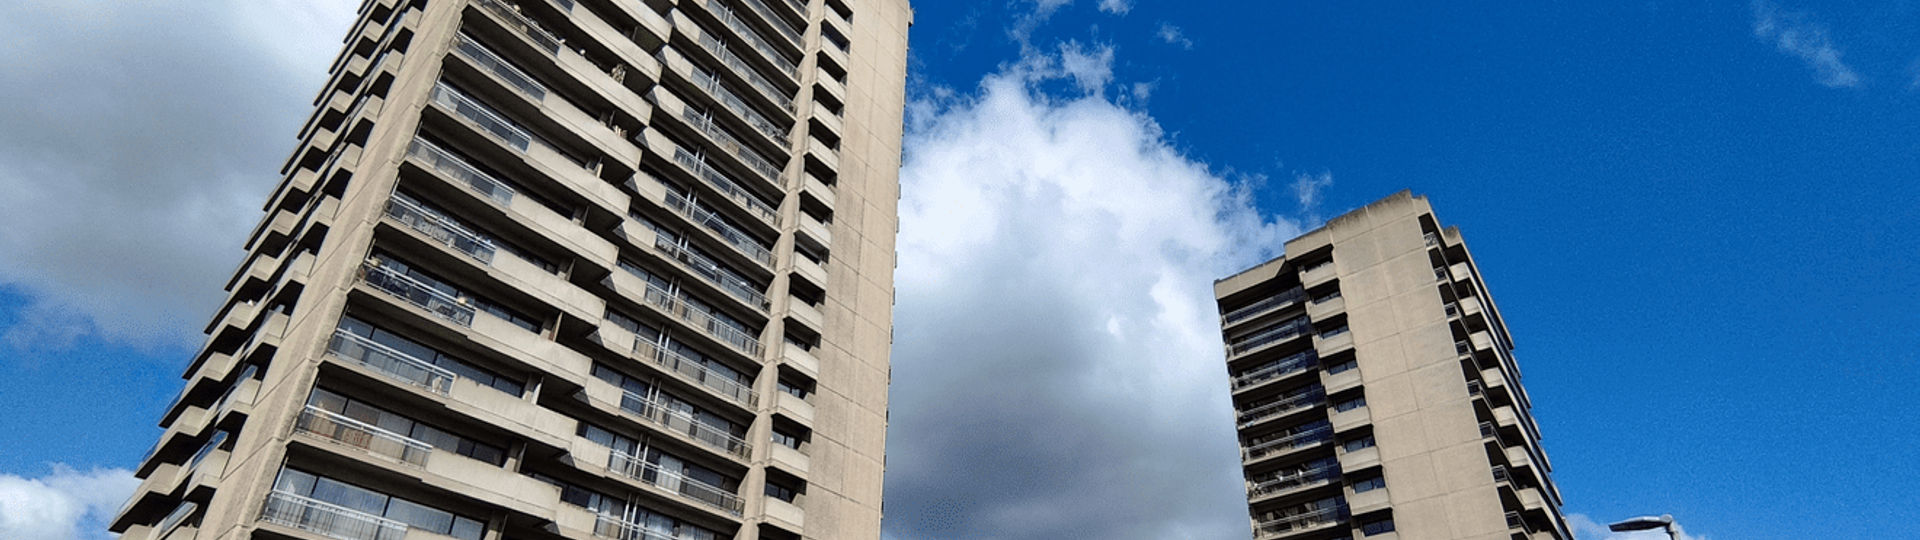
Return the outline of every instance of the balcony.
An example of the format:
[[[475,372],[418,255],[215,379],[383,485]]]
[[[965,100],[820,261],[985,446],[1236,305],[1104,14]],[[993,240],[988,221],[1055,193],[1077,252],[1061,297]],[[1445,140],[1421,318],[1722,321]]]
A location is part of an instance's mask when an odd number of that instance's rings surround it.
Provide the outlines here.
[[[637,283],[641,281],[625,272],[615,272],[613,276],[617,289],[639,289],[631,291],[639,294],[641,302],[668,316],[685,324],[689,327],[750,359],[757,361],[762,350],[758,337],[721,322],[708,311],[698,308],[684,300],[682,296],[668,291],[648,281],[642,287],[620,286],[621,282]]]
[[[1300,279],[1304,288],[1312,288],[1317,285],[1328,281],[1336,276],[1336,269],[1332,260],[1325,261],[1302,269]]]
[[[1242,451],[1242,460],[1249,462],[1264,459],[1293,452],[1293,451],[1320,445],[1332,440],[1333,429],[1327,422],[1317,422],[1307,426],[1301,431],[1282,437],[1247,446]]]
[[[673,190],[667,190],[664,200],[666,207],[697,226],[714,234],[735,250],[749,259],[769,268],[773,265],[773,258],[770,251],[744,232],[733,226],[717,214],[698,205],[682,194]]]
[[[787,148],[787,130],[778,127],[769,119],[758,111],[748,106],[743,99],[726,87],[713,72],[688,63],[674,52],[668,50],[661,53],[668,58],[669,65],[674,60],[679,60],[685,67],[685,74],[692,85],[702,90],[722,108],[736,115],[741,121],[766,138],[770,143],[779,148]]]
[[[1316,351],[1307,350],[1265,364],[1235,377],[1233,381],[1233,390],[1239,391],[1259,384],[1312,370],[1318,366],[1318,356]]]
[[[1316,321],[1326,321],[1344,312],[1346,308],[1344,298],[1336,291],[1329,296],[1323,296],[1308,302],[1306,311],[1310,319]]]
[[[787,265],[782,268],[782,272],[790,273],[796,278],[803,280],[818,289],[824,290],[828,284],[828,273],[821,263],[813,261],[805,256],[795,253],[789,257]]]
[[[735,137],[729,129],[718,124],[711,115],[702,113],[687,105],[665,88],[656,88],[651,94],[663,113],[671,114],[686,124],[689,128],[702,134],[724,155],[739,163],[744,168],[758,175],[759,179],[772,186],[781,186],[781,167],[777,166]]]
[[[266,500],[260,519],[265,522],[300,530],[316,533],[322,536],[343,540],[404,540],[409,528],[405,523],[282,491],[272,491]]]
[[[765,500],[762,517],[764,522],[783,528],[792,533],[799,533],[804,531],[805,513],[801,508],[791,503],[774,498],[768,496]]]
[[[523,15],[518,7],[501,0],[478,0],[478,4],[486,8],[506,21],[510,28],[525,37],[537,47],[549,54],[557,54],[560,49],[561,40],[535,22]]]
[[[296,432],[311,434],[332,442],[359,449],[369,454],[386,458],[417,467],[424,467],[433,449],[432,445],[335,413],[308,404],[296,419],[294,428]]]
[[[530,228],[555,243],[568,248],[601,269],[611,269],[619,249],[611,243],[588,232],[569,216],[563,216],[543,204],[517,195],[517,191],[502,180],[475,167],[459,156],[423,139],[415,138],[409,148],[407,158],[413,165],[433,174],[428,175],[459,188],[498,209],[502,216]]]
[[[819,372],[819,360],[811,353],[800,346],[790,342],[783,342],[782,347],[781,360],[785,364],[793,367],[807,376],[817,379]]]
[[[1243,429],[1261,422],[1281,417],[1322,404],[1325,396],[1317,386],[1273,401],[1240,411],[1238,415],[1238,428]]]
[[[397,194],[389,200],[386,211],[388,217],[432,240],[468,256],[484,265],[491,265],[497,250],[491,239],[485,238],[452,221],[439,212],[430,210],[415,202]]]
[[[534,142],[534,136],[513,122],[501,117],[489,107],[442,83],[436,83],[431,96],[432,102],[448,109],[464,120],[503,143],[522,152],[528,151]]]
[[[480,44],[467,34],[462,32],[455,43],[454,52],[506,84],[510,87],[537,103],[544,101],[548,94],[548,89],[532,77]]]
[[[598,538],[604,538],[616,540],[688,540],[684,538],[664,533],[640,524],[629,522],[610,514],[595,514],[592,535]]]
[[[836,194],[832,188],[816,178],[811,173],[801,172],[801,194],[821,206],[825,207],[828,211],[832,211],[836,204]]]
[[[1273,311],[1281,307],[1295,304],[1304,298],[1304,290],[1297,287],[1268,297],[1229,312],[1222,316],[1222,326],[1231,326],[1259,315]]]
[[[1364,404],[1344,411],[1335,410],[1330,411],[1329,422],[1335,432],[1346,432],[1367,424],[1371,423],[1370,412]]]
[[[770,446],[769,459],[772,464],[798,476],[804,477],[810,472],[810,456],[796,449],[780,444],[775,444]]]
[[[1306,317],[1299,317],[1256,331],[1233,340],[1230,346],[1230,357],[1241,357],[1255,351],[1262,350],[1276,344],[1311,334],[1314,328]]]
[[[771,27],[788,40],[789,44],[797,48],[801,41],[800,29],[794,28],[787,18],[775,15],[772,8],[767,5],[763,0],[741,0],[740,3],[746,6],[757,15],[764,19],[767,25]],[[786,0],[788,6],[805,19],[807,12],[804,6],[800,4],[799,0]],[[713,0],[709,0],[710,5]]]
[[[683,381],[712,391],[729,400],[750,410],[758,405],[758,394],[748,383],[741,382],[682,354],[649,341],[635,339],[632,355],[648,360]]]
[[[796,322],[808,330],[819,333],[824,331],[824,315],[816,307],[798,299],[790,297],[787,306],[787,319]]]
[[[377,260],[370,260],[362,266],[361,281],[376,289],[402,300],[413,306],[460,326],[468,327],[472,325],[475,309],[465,300],[451,295],[404,274],[378,264]]]
[[[1247,497],[1253,501],[1299,492],[1308,489],[1332,484],[1341,478],[1341,469],[1338,463],[1329,460],[1320,466],[1278,471],[1261,480],[1248,482]]]
[[[463,186],[502,207],[510,206],[518,192],[504,182],[474,167],[465,160],[432,143],[422,139],[416,138],[409,147],[408,156],[417,159],[429,169],[440,172]]]
[[[602,394],[617,393],[617,396],[602,401],[618,401],[620,409],[665,432],[684,437],[699,445],[716,451],[723,455],[744,460],[751,456],[752,445],[720,428],[697,421],[690,413],[670,408],[659,400],[595,380],[587,386],[589,394]]]
[[[819,164],[828,170],[839,171],[839,152],[835,147],[831,147],[817,138],[809,137],[806,142],[806,156],[812,161]]]
[[[653,247],[657,254],[664,259],[676,262],[682,269],[757,310],[764,311],[769,308],[769,303],[763,292],[750,283],[725,270],[726,267],[693,248],[673,243],[665,236],[656,235]]]
[[[797,67],[791,59],[777,49],[735,13],[717,1],[709,1],[705,5],[714,16],[722,21],[735,35],[752,48],[779,72],[791,79],[796,76]],[[751,7],[765,9],[755,0],[742,0]],[[790,35],[796,39],[787,43],[791,47],[798,47],[798,33]],[[793,30],[780,24],[770,25],[780,30]],[[762,12],[762,16],[775,21],[781,20]]]
[[[731,50],[716,36],[703,30],[682,15],[677,15],[676,26],[681,33],[688,35],[705,51],[751,87],[777,109],[788,115],[793,114],[794,110],[791,94],[781,90]]]
[[[792,232],[796,233],[796,241],[803,242],[820,251],[828,251],[832,244],[832,233],[828,225],[810,214],[805,212],[799,212],[796,217],[791,228]]]
[[[619,474],[666,491],[693,503],[719,510],[731,516],[740,516],[745,508],[741,499],[733,493],[698,481],[676,472],[667,471],[656,464],[617,451],[609,452],[608,469]]]
[[[1347,507],[1340,505],[1303,512],[1256,524],[1254,528],[1254,537],[1260,540],[1283,537],[1304,532],[1327,529],[1342,525],[1348,516]]]
[[[336,330],[328,346],[329,353],[345,361],[365,367],[395,380],[445,396],[449,394],[451,385],[456,375],[450,371],[345,330]]]
[[[804,399],[785,392],[777,392],[774,401],[774,412],[797,421],[803,425],[810,426],[814,424],[815,407]]]
[[[1324,333],[1319,333],[1314,336],[1314,348],[1324,356],[1332,356],[1341,352],[1352,349],[1354,345],[1354,339],[1347,326],[1342,326]]]
[[[777,220],[775,210],[757,196],[743,188],[736,182],[707,163],[706,158],[682,147],[651,127],[635,137],[635,142],[659,154],[668,156],[689,175],[696,178],[723,197],[734,201],[748,214],[771,227]]]

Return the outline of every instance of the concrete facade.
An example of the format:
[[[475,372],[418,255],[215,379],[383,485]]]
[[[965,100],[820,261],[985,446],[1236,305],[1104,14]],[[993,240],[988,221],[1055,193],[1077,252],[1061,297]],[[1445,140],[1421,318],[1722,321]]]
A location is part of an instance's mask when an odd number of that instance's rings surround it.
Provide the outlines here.
[[[912,8],[898,0],[366,0],[254,232],[202,348],[185,371],[186,386],[159,423],[165,431],[137,470],[143,482],[110,525],[123,538],[160,540],[270,538],[528,540],[575,539],[879,539],[907,36]]]
[[[1513,343],[1458,229],[1440,225],[1426,199],[1403,192],[1333,219],[1324,227],[1287,242],[1283,256],[1215,283],[1220,312],[1255,539],[1571,539],[1514,356]]]

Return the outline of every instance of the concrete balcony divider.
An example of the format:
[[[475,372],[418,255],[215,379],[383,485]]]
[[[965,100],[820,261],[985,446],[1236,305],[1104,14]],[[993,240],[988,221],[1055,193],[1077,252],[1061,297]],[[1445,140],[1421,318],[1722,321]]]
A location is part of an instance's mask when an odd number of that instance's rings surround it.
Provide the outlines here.
[[[803,172],[801,176],[801,195],[811,198],[824,206],[830,211],[835,208],[837,195],[834,190],[823,182],[816,178],[812,174]]]
[[[1368,407],[1363,406],[1344,411],[1330,411],[1329,421],[1336,432],[1345,432],[1371,423]]]
[[[1314,346],[1323,357],[1334,355],[1347,350],[1351,350],[1354,346],[1352,331],[1332,335],[1318,334],[1314,336]]]
[[[763,513],[766,522],[796,533],[804,531],[805,513],[801,508],[793,504],[769,496],[765,501]]]
[[[1316,321],[1328,320],[1346,311],[1344,296],[1335,296],[1318,301],[1308,300],[1306,310],[1310,319]]]
[[[1336,269],[1333,262],[1321,263],[1301,269],[1301,281],[1304,288],[1312,288],[1333,278],[1337,275]]]
[[[829,147],[823,142],[817,139],[809,137],[807,141],[806,155],[830,169],[836,171],[840,170],[839,163],[839,154],[837,150]]]
[[[815,78],[816,86],[826,91],[825,93],[831,96],[836,102],[845,103],[847,94],[845,84],[835,79],[824,71],[816,68]]]
[[[1377,447],[1368,447],[1353,451],[1341,450],[1338,455],[1341,469],[1345,471],[1356,471],[1381,465],[1381,461]]]
[[[776,392],[774,412],[781,414],[798,421],[807,426],[812,426],[815,412],[813,405],[803,399],[784,392]]]
[[[1323,385],[1328,393],[1336,393],[1356,387],[1361,384],[1362,378],[1359,366],[1337,373],[1326,373],[1322,374]]]
[[[829,227],[824,223],[809,214],[803,212],[798,215],[796,232],[810,239],[816,245],[822,247],[830,247],[832,243],[832,235]]]
[[[672,73],[703,92],[723,109],[729,112],[739,121],[752,127],[754,131],[759,133],[769,145],[782,149],[786,148],[788,130],[777,125],[758,110],[749,106],[734,91],[723,85],[715,72],[695,65],[689,59],[673,48],[663,48],[658,54],[664,73]],[[790,116],[784,119],[791,120]]]
[[[837,138],[844,138],[846,133],[843,121],[840,117],[822,108],[816,106],[815,113],[811,117],[812,121],[818,123]]]
[[[795,298],[789,298],[787,315],[789,319],[799,322],[814,332],[824,332],[824,317],[820,311],[813,306]]]
[[[1377,487],[1368,491],[1356,493],[1349,488],[1345,496],[1349,507],[1352,513],[1358,515],[1388,508],[1390,504],[1390,493],[1387,487]]]
[[[799,476],[804,477],[810,472],[810,457],[798,450],[782,445],[776,444],[771,446],[769,457],[770,462],[774,465]]]
[[[803,374],[816,379],[819,375],[819,360],[812,354],[799,346],[792,343],[782,343],[782,349],[781,358],[784,363],[795,368]]]

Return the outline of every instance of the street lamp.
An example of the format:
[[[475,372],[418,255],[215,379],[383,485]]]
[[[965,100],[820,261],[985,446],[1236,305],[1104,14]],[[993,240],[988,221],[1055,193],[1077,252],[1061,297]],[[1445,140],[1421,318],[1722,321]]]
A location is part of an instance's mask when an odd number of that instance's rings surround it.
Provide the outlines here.
[[[1643,516],[1626,519],[1609,525],[1609,530],[1615,532],[1621,532],[1663,529],[1668,535],[1670,540],[1679,540],[1680,528],[1674,521],[1672,515],[1662,515],[1660,516]]]

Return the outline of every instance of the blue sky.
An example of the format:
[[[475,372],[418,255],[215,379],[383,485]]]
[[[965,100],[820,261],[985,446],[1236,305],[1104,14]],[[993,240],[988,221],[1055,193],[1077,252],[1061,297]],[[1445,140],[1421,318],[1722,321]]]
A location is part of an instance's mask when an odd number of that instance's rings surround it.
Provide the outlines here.
[[[923,111],[910,119],[898,338],[940,343],[920,317],[947,299],[919,292],[951,284],[923,260],[965,260],[935,241],[951,184],[932,171],[937,156],[968,156],[959,145],[1000,136],[1005,113],[1032,120],[1060,155],[1075,155],[1067,134],[1124,132],[1145,157],[1136,162],[1200,194],[1199,214],[1219,206],[1221,222],[1192,224],[1168,214],[1144,221],[1234,240],[1273,239],[1404,188],[1430,196],[1442,220],[1461,226],[1508,320],[1568,510],[1602,521],[1647,512],[1675,514],[1694,534],[1717,539],[1821,538],[1842,524],[1853,538],[1903,538],[1920,515],[1920,471],[1911,448],[1920,443],[1920,259],[1920,119],[1920,2],[1547,2],[1368,7],[1332,2],[1157,3],[1142,1],[919,2],[913,29],[909,96]],[[0,82],[0,92],[21,105],[0,126],[0,196],[0,270],[0,489],[10,481],[79,486],[64,475],[132,467],[159,431],[153,424],[180,386],[178,376],[238,248],[344,28],[351,2],[273,0],[273,9],[305,9],[320,22],[298,29],[243,2],[197,15],[228,18],[207,42],[151,47],[169,15],[132,8],[107,19],[32,4],[0,9],[0,30],[80,28],[79,36],[131,36],[121,45],[58,47],[26,39],[26,52],[0,63],[8,72],[84,81],[53,54],[127,62],[134,51],[183,59],[220,53],[202,69],[259,84],[253,93],[219,101],[250,114],[162,106],[192,133],[149,130],[205,149],[193,169],[144,179],[197,191],[194,198],[146,200],[161,211],[133,231],[35,228],[28,203],[120,192],[131,175],[92,170],[91,157],[30,152],[31,110],[44,91]],[[910,394],[947,384],[926,353],[905,342],[896,350],[894,466],[906,480],[889,479],[889,537],[927,537],[931,500],[914,494],[926,469],[973,471],[981,454],[953,454],[959,462],[915,461],[901,435],[945,419]],[[177,84],[120,83],[93,87],[107,102],[178,104],[224,89],[210,76]],[[1200,282],[1264,255],[1241,250],[1140,278]],[[138,260],[164,248],[182,263],[116,271],[86,260]],[[84,121],[119,122],[108,106],[100,118],[67,116],[75,141],[107,137]],[[1134,323],[1123,308],[1091,307],[1108,330]],[[955,537],[1016,537],[985,521]],[[1091,215],[1153,213],[1112,199]],[[130,157],[165,145],[117,138]],[[1246,199],[1218,193],[1210,180],[1249,188]],[[1144,177],[1109,189],[1172,189]],[[1222,388],[1201,365],[1191,378]],[[1047,184],[1075,197],[1072,179]],[[1187,246],[1213,253],[1232,241]],[[1224,398],[1194,394],[1200,408]]]

